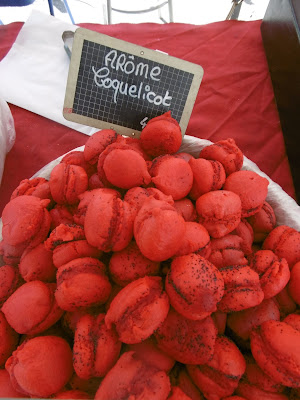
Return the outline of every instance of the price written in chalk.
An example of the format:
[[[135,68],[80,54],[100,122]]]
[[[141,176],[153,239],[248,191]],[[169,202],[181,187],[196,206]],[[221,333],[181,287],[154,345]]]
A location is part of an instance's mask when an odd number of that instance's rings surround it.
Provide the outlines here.
[[[142,125],[142,129],[144,129],[147,123],[148,117],[143,118],[140,122],[141,127]]]
[[[184,135],[203,75],[203,70],[201,66],[163,54],[157,51],[148,49],[98,33],[80,28],[75,32],[64,106],[64,115],[66,119],[99,128],[113,128],[120,134],[138,136],[148,120],[171,110],[172,115],[179,123]]]

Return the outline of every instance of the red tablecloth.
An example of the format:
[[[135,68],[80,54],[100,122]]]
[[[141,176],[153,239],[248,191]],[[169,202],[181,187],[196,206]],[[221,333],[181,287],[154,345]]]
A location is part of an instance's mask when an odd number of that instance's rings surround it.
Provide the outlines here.
[[[295,193],[272,87],[260,32],[261,21],[248,22],[234,21],[224,21],[201,26],[185,24],[125,24],[109,25],[81,24],[81,26],[90,29],[146,47],[163,51],[173,56],[201,65],[204,69],[204,76],[191,117],[186,134],[214,141],[230,137],[234,138],[241,150],[290,195],[295,198]],[[85,135],[13,105],[10,106],[15,122],[16,132],[16,142],[11,152],[7,155],[2,183],[0,190],[0,214],[10,195],[21,179],[29,178],[38,170],[53,159],[76,147],[84,144],[87,139]],[[0,60],[8,53],[23,23],[13,23],[8,25],[0,26]]]

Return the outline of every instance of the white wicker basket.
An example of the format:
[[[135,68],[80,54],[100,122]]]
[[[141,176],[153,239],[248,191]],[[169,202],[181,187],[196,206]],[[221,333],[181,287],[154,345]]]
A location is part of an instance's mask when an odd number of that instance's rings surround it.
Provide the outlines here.
[[[264,173],[259,169],[257,165],[244,156],[244,161],[242,169],[254,171],[269,180],[269,183],[267,200],[273,208],[277,219],[277,225],[286,225],[300,231],[300,208],[294,199],[289,196],[280,186],[273,181]],[[213,143],[212,142],[204,139],[200,139],[186,135],[183,140],[182,145],[179,151],[189,153],[195,157],[197,157],[200,151],[205,147]],[[43,177],[46,179],[50,179],[50,174],[55,165],[59,163],[64,156],[64,155],[49,163],[36,173],[33,177]],[[0,241],[2,238],[2,223],[0,219]],[[84,145],[73,150],[71,151],[83,151]]]

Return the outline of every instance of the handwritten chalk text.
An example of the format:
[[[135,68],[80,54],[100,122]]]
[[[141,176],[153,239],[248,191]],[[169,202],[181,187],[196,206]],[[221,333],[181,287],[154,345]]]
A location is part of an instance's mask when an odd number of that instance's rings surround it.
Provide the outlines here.
[[[116,50],[110,50],[105,57],[104,66],[98,69],[92,66],[92,70],[94,74],[94,83],[99,87],[113,90],[113,97],[114,103],[116,103],[120,94],[132,98],[142,99],[147,101],[151,104],[158,105],[156,106],[162,105],[166,107],[170,107],[172,98],[168,89],[163,94],[157,93],[150,88],[151,81],[155,82],[159,82],[161,78],[161,68],[158,66],[150,67],[149,64],[141,62],[135,63],[134,55],[127,55],[123,53],[119,54]],[[126,76],[133,75],[139,78],[148,80],[149,84],[144,82],[133,84],[126,83]],[[113,79],[110,74],[115,71],[120,71],[125,74],[125,81],[117,79]]]
[[[116,50],[111,50],[105,57],[105,66],[117,71],[120,70],[126,74],[131,75],[129,74],[133,74],[136,76],[140,76],[145,78],[149,78],[156,81],[160,80],[161,69],[159,66],[155,66],[150,69],[148,64],[139,62],[136,66],[133,61],[135,56],[129,54],[128,61],[126,56],[123,52],[118,56]]]

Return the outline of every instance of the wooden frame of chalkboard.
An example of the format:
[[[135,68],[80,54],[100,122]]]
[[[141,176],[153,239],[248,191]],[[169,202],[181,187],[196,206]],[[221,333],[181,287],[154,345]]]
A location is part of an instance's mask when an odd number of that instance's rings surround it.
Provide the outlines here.
[[[170,110],[172,117],[178,121],[184,136],[203,76],[203,68],[199,65],[170,56],[165,53],[140,46],[99,33],[82,28],[78,28],[75,32],[66,90],[63,114],[66,119],[72,121],[101,129],[113,129],[118,133],[130,136],[139,137],[142,129],[149,120]]]

